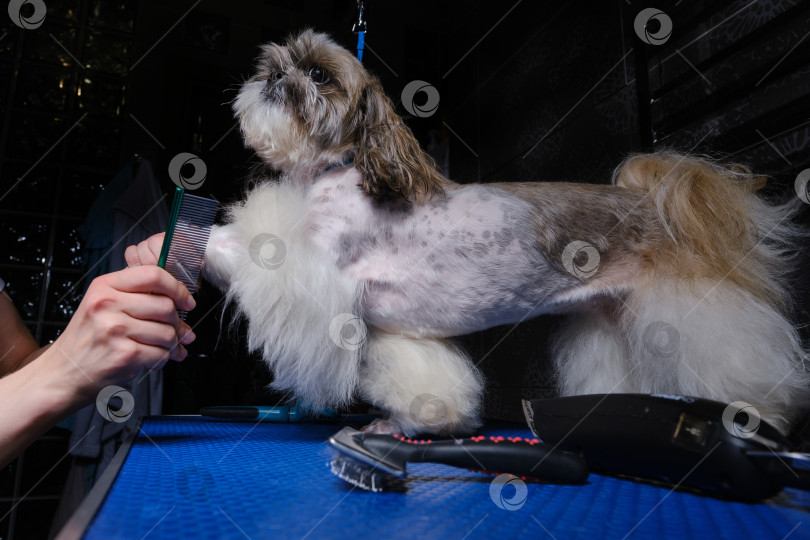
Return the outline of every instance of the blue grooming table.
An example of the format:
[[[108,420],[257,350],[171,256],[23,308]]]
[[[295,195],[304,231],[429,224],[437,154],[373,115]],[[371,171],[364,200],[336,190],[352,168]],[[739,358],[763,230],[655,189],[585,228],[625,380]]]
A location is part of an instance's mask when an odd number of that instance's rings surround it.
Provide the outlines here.
[[[439,538],[443,539],[520,538],[592,539],[597,538],[644,538],[667,539],[698,538],[757,539],[810,538],[810,494],[790,489],[764,504],[737,503],[591,473],[588,485],[570,486],[528,483],[522,507],[515,488],[507,485],[494,500],[490,493],[493,476],[432,464],[410,464],[406,492],[371,493],[352,487],[331,474],[327,465],[331,454],[324,442],[343,426],[337,423],[273,424],[229,421],[193,416],[145,417],[58,538],[110,539],[114,538],[319,539]],[[515,424],[482,430],[482,434],[531,437],[528,429]]]

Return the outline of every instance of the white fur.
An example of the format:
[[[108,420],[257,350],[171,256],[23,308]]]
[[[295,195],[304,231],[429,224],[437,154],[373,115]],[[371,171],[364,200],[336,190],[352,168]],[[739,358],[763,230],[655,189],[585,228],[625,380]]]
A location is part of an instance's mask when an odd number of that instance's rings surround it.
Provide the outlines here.
[[[389,418],[380,431],[399,432],[410,436],[425,431],[436,432],[441,434],[468,433],[480,424],[478,417],[479,400],[483,390],[483,380],[464,351],[444,339],[415,339],[400,335],[374,331],[370,336],[368,347],[361,371],[360,388],[361,396],[380,407],[388,414]]]
[[[302,188],[287,182],[279,184],[263,184],[250,193],[243,203],[231,208],[226,226],[213,228],[206,255],[206,275],[214,283],[227,284],[228,300],[234,300],[249,323],[249,348],[260,350],[274,374],[273,388],[291,392],[306,405],[316,410],[348,404],[352,400],[357,385],[361,348],[338,346],[333,321],[341,314],[351,314],[362,317],[360,309],[361,285],[338,270],[329,256],[311,242],[301,225],[307,211]],[[256,252],[250,253],[251,241],[269,233],[283,240],[286,256],[279,266],[274,259],[270,268],[262,266]]]
[[[785,432],[798,406],[806,404],[809,381],[803,363],[806,356],[795,328],[783,315],[753,296],[726,283],[700,283],[688,288],[669,282],[635,291],[626,301],[628,307],[617,320],[598,313],[579,316],[558,336],[555,357],[559,388],[564,395],[621,392],[668,394],[700,396],[726,403],[742,400],[753,405],[762,418]]]
[[[234,109],[240,120],[240,125],[245,142],[266,162],[275,164],[281,170],[289,171],[299,168],[324,167],[330,163],[340,161],[345,157],[346,150],[331,152],[312,142],[307,133],[293,121],[288,110],[275,104],[269,104],[260,96],[265,84],[256,80],[243,85],[234,102]]]

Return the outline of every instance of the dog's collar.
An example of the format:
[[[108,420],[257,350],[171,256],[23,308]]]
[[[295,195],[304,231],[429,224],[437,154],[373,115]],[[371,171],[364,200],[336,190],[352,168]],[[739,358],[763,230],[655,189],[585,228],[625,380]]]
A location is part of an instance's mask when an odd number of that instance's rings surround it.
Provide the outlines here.
[[[332,163],[319,174],[324,174],[334,169],[349,165],[353,163],[353,157],[348,158],[348,159],[341,162]]]

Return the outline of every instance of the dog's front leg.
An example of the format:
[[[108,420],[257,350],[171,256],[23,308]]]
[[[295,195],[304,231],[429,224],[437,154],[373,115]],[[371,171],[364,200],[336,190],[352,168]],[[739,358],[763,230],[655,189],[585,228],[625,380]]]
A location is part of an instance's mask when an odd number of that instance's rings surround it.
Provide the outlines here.
[[[464,352],[446,339],[420,339],[377,331],[371,331],[361,369],[360,390],[361,396],[390,416],[367,426],[366,430],[378,433],[400,433],[410,436],[419,433],[433,433],[446,435],[468,433],[480,425],[479,410],[483,386],[482,377]]]
[[[239,263],[239,251],[246,249],[237,233],[235,224],[221,226],[213,226],[206,249],[203,270],[205,278],[224,292],[228,290],[234,272]]]

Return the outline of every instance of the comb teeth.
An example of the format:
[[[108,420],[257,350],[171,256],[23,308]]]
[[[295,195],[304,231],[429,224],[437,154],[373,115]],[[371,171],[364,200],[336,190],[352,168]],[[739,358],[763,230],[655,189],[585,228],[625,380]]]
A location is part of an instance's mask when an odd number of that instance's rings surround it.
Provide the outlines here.
[[[171,237],[167,239],[170,243],[165,262],[165,269],[176,279],[184,284],[191,294],[195,293],[199,287],[199,278],[206,247],[218,206],[217,201],[198,196],[178,192],[178,196],[182,197]],[[185,320],[187,313],[183,311],[178,311],[180,318]]]

